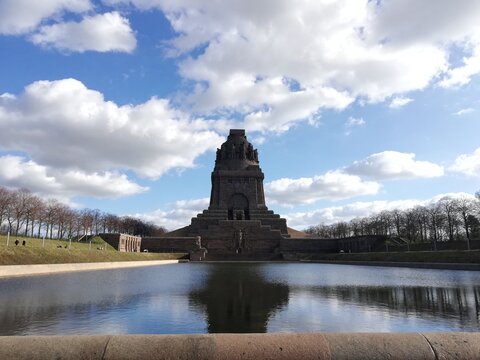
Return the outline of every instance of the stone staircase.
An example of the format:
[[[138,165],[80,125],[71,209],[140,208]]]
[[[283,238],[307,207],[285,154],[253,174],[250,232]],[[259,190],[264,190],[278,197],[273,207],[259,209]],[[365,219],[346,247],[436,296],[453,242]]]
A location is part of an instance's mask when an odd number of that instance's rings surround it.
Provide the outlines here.
[[[204,222],[202,217],[197,221],[192,221],[193,226],[190,229],[188,236],[200,236],[202,240],[202,244],[208,251],[208,259],[212,255],[218,254],[219,255],[231,254],[236,256],[236,248],[238,241],[236,237],[241,230],[243,241],[242,250],[246,253],[241,256],[250,259],[250,256],[254,259],[265,258],[266,254],[272,256],[275,249],[279,247],[281,239],[284,237],[280,229],[274,228],[269,224],[265,224],[260,220],[228,220],[215,218],[209,214],[206,214],[209,220]],[[257,255],[248,255],[250,253],[256,253]]]

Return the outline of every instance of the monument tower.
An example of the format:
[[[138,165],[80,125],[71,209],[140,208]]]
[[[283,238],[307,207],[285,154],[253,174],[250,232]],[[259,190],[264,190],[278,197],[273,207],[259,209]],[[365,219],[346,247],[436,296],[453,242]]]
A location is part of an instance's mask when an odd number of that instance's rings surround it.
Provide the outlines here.
[[[244,130],[230,130],[230,134],[226,142],[217,151],[214,171],[212,173],[212,186],[209,210],[228,210],[228,220],[249,220],[250,214],[250,208],[254,209],[266,209],[263,186],[264,175],[259,166],[258,155],[257,150],[254,150],[252,144],[247,141]]]
[[[280,245],[280,240],[285,237],[289,237],[285,220],[266,207],[263,184],[264,175],[259,165],[258,152],[247,139],[244,130],[232,129],[227,139],[216,152],[215,166],[211,176],[212,185],[209,208],[205,210],[191,221],[188,231],[188,236],[200,236],[202,244],[208,250],[209,254],[244,253],[274,253]]]

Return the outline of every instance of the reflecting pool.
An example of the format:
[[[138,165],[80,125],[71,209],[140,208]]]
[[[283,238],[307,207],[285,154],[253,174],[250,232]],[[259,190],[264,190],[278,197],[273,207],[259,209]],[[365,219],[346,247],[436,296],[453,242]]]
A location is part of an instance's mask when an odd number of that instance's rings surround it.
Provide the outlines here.
[[[322,331],[348,332],[439,331],[480,331],[480,272],[318,264],[280,263],[193,263],[139,268],[71,273],[21,278],[0,279],[0,335],[34,335],[172,333],[254,332],[299,332]]]

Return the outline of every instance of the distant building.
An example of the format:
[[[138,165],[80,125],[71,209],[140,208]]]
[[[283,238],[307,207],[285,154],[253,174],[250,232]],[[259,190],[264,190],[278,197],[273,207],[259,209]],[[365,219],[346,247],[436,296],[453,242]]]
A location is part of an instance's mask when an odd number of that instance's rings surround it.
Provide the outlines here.
[[[121,252],[141,252],[141,246],[142,238],[138,236],[132,236],[134,235],[115,233],[111,234],[107,233],[103,233],[98,235],[106,242],[117,250]]]

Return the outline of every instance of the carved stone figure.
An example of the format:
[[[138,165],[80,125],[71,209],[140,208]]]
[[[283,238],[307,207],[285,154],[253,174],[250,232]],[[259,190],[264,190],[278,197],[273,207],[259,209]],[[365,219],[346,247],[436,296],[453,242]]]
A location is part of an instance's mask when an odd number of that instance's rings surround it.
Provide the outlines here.
[[[246,156],[245,149],[245,144],[243,143],[241,143],[239,149],[239,158],[242,160],[244,160]]]
[[[237,253],[241,253],[245,248],[245,235],[243,230],[241,229],[234,232],[234,244],[235,252]]]
[[[228,149],[228,158],[230,159],[234,159],[235,157],[235,145],[232,143],[230,143]]]
[[[253,153],[253,147],[251,143],[248,144],[247,155],[247,159],[252,161],[253,159],[254,154]]]

